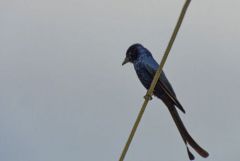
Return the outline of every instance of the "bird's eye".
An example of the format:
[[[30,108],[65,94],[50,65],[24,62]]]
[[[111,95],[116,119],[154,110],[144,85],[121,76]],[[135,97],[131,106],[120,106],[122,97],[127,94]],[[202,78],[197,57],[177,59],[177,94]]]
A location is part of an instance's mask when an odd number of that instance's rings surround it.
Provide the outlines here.
[[[130,58],[132,56],[132,52],[129,52],[128,55]]]

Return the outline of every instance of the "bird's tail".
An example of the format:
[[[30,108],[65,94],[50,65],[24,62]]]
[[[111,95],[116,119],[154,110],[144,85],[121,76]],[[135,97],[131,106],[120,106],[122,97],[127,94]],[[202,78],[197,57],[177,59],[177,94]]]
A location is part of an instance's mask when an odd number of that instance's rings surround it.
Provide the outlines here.
[[[202,148],[195,142],[186,129],[176,109],[174,105],[169,101],[164,101],[163,99],[164,102],[167,106],[176,125],[179,131],[186,146],[187,150],[190,160],[194,160],[194,156],[190,151],[188,147],[188,144],[200,155],[205,158],[209,156],[208,152]]]

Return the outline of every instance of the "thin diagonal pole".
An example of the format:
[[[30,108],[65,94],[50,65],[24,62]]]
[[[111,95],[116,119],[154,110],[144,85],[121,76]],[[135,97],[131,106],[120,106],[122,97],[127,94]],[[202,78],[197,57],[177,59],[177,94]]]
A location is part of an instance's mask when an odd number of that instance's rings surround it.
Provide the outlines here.
[[[156,72],[150,87],[147,92],[144,98],[145,98],[140,111],[138,115],[134,125],[126,143],[121,155],[119,159],[119,161],[123,161],[130,145],[135,133],[140,122],[144,112],[151,97],[154,89],[156,85],[162,71],[164,65],[166,61],[172,46],[176,37],[183,20],[187,9],[191,1],[192,0],[186,0],[184,5],[182,9],[176,25],[169,42],[162,59],[160,63],[159,67]]]

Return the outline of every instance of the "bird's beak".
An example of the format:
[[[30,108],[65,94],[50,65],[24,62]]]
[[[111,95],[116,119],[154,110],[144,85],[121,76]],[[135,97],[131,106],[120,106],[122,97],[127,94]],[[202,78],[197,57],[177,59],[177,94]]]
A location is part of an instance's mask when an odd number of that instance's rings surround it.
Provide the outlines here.
[[[127,57],[126,57],[123,62],[122,65],[123,65],[129,62],[129,58]]]

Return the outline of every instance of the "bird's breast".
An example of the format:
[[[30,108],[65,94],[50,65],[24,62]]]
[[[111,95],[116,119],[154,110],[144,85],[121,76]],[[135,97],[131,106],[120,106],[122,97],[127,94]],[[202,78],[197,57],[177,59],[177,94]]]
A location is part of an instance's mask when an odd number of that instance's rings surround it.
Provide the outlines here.
[[[147,89],[149,88],[152,81],[152,77],[149,75],[148,71],[147,71],[142,63],[138,63],[134,64],[134,67],[137,75],[139,79],[145,88]]]

